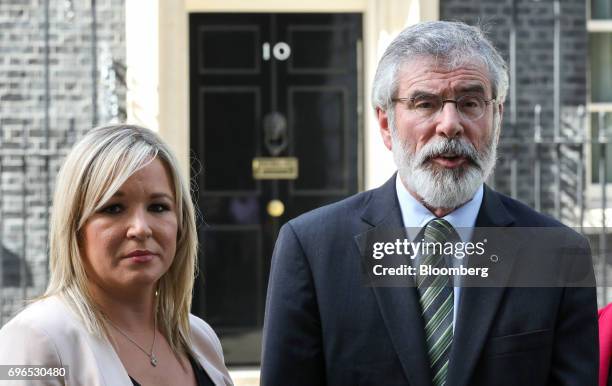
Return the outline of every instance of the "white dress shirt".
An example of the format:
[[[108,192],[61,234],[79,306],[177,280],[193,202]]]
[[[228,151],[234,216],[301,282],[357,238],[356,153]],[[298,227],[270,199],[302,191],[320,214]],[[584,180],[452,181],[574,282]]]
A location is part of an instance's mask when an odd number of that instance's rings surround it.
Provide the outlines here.
[[[436,216],[413,196],[408,191],[401,181],[398,173],[396,176],[396,190],[402,216],[404,226],[407,230],[408,236],[410,240],[414,240],[417,236],[420,229]],[[442,218],[447,221],[454,227],[463,242],[471,241],[476,219],[482,203],[484,189],[481,185],[471,200]],[[454,286],[453,330],[454,328],[458,310],[461,291],[460,287]]]

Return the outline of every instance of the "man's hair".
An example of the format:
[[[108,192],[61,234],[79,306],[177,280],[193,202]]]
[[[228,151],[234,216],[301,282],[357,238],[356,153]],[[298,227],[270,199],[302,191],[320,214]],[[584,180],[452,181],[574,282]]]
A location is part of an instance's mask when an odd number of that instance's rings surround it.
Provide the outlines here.
[[[438,65],[444,68],[453,69],[466,64],[482,64],[488,71],[493,94],[500,103],[504,102],[508,87],[507,65],[504,60],[484,34],[481,29],[461,22],[437,21],[416,24],[405,29],[389,44],[380,61],[374,78],[372,94],[372,104],[374,109],[379,108],[387,112],[392,105],[392,99],[396,97],[398,86],[398,74],[404,65],[410,62],[421,59],[434,59]]]
[[[81,248],[83,227],[92,214],[96,213],[116,193],[129,177],[156,159],[160,160],[169,172],[175,199],[178,228],[176,253],[169,269],[160,279],[157,290],[157,315],[159,323],[173,351],[191,353],[189,321],[193,284],[196,271],[197,237],[194,207],[187,182],[180,174],[176,158],[170,149],[157,134],[147,129],[132,125],[114,125],[91,130],[75,145],[66,158],[57,178],[51,218],[49,239],[50,281],[43,297],[59,295],[82,320],[88,330],[95,335],[109,338],[107,320],[88,291],[88,279],[83,262]]]

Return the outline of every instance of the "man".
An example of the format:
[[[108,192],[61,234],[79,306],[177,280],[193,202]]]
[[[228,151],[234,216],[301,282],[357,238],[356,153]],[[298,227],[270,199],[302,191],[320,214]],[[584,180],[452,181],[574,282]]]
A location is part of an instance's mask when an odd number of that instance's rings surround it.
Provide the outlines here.
[[[358,243],[359,236],[378,229],[418,227],[424,240],[446,241],[460,229],[501,228],[505,232],[523,227],[554,227],[563,231],[563,237],[587,251],[585,240],[559,223],[483,185],[494,167],[508,80],[506,64],[480,30],[462,23],[428,22],[407,28],[390,44],[379,64],[373,86],[373,102],[384,144],[393,154],[399,172],[381,187],[313,211],[288,222],[280,232],[272,260],[265,319],[261,377],[263,386],[282,385],[384,385],[438,386],[597,385],[597,334],[596,297],[594,287],[559,287],[543,288],[488,286],[369,286],[363,284],[363,256]],[[506,255],[520,255],[519,249],[510,246]],[[504,265],[499,274],[507,275],[512,265]],[[425,282],[433,277],[414,277]],[[435,264],[446,264],[442,257]]]

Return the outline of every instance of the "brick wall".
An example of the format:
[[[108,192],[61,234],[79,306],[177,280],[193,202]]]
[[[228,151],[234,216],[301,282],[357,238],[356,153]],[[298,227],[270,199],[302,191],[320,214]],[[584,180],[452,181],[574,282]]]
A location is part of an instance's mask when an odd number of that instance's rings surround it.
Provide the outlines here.
[[[65,152],[86,129],[125,116],[125,88],[123,84],[125,56],[124,0],[95,0],[97,66],[93,71],[92,1],[46,0],[0,0],[0,258],[0,326],[19,307],[23,298],[35,296],[43,290],[47,280],[46,267],[47,209],[54,184],[53,180]],[[533,109],[536,103],[542,105],[542,135],[551,139],[553,130],[553,1],[516,0],[517,51],[517,78],[511,80],[517,84],[517,138],[526,144],[533,143]],[[577,105],[586,103],[586,73],[587,41],[585,13],[586,0],[563,0],[561,4],[562,46],[561,94],[564,111],[574,111]],[[484,24],[497,47],[509,59],[509,39],[513,2],[509,0],[440,0],[440,19]],[[558,164],[562,178],[562,220],[575,221],[576,151],[570,145],[559,148],[563,158],[559,163],[547,146],[540,153],[543,163],[542,199],[543,211],[554,213],[554,172]],[[516,157],[518,161],[518,199],[534,205],[533,152],[526,151],[530,147],[521,145],[515,156],[507,145],[500,148],[500,158],[494,181],[497,189],[510,194],[509,160]],[[502,143],[513,136],[507,101]],[[28,156],[6,155],[8,151],[24,151]],[[48,20],[48,42],[45,36],[45,25]],[[48,63],[45,58],[45,47],[49,48]],[[94,110],[94,89],[98,102]],[[45,11],[45,4],[49,4],[48,19]],[[48,70],[48,88],[44,77]]]
[[[0,257],[0,326],[19,307],[23,298],[35,296],[43,291],[47,280],[46,263],[47,215],[56,174],[65,153],[82,133],[95,125],[123,118],[125,114],[125,89],[123,80],[125,57],[125,20],[123,0],[70,1],[66,0],[0,0]],[[95,35],[92,31],[94,8],[96,22]],[[94,108],[94,89],[98,107]],[[49,12],[44,11],[48,3]],[[48,46],[48,60],[45,54]]]
[[[535,202],[534,165],[535,153],[530,145],[534,140],[534,106],[539,103],[542,107],[541,122],[544,142],[549,142],[553,138],[554,52],[554,17],[552,0],[440,0],[440,17],[444,20],[460,20],[472,24],[480,23],[487,27],[488,35],[509,63],[509,46],[513,7],[516,13],[516,79],[511,79],[516,85],[517,112],[516,139],[520,142],[515,153],[508,144],[514,132],[510,124],[510,97],[506,101],[499,160],[494,182],[497,189],[507,194],[511,194],[510,173],[510,159],[518,159],[518,185],[517,198],[533,206]],[[575,116],[578,105],[585,105],[587,100],[586,71],[588,52],[586,25],[586,0],[562,0],[561,6],[561,94],[562,116],[568,116],[561,125],[565,138],[573,138],[582,124]],[[554,214],[555,175],[558,164],[561,178],[561,219],[568,223],[575,223],[578,210],[576,203],[578,182],[577,178],[578,158],[577,147],[563,145],[558,149],[562,159],[557,159],[553,146],[542,146],[538,152],[542,165],[542,211]]]

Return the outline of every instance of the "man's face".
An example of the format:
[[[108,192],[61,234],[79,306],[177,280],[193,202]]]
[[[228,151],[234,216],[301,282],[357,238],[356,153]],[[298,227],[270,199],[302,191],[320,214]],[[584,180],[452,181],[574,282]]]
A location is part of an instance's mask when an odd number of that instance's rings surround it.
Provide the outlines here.
[[[472,119],[460,113],[455,103],[445,103],[440,111],[424,117],[421,110],[410,109],[407,102],[394,103],[392,115],[378,109],[378,118],[385,146],[392,150],[403,184],[415,195],[431,208],[455,208],[470,200],[478,188],[494,168],[502,107],[494,101],[484,106],[482,117]],[[451,70],[438,66],[431,58],[411,61],[400,70],[397,98],[412,98],[424,95],[454,100],[463,96],[477,96],[487,101],[493,98],[491,85],[486,68],[479,64],[467,64]]]

